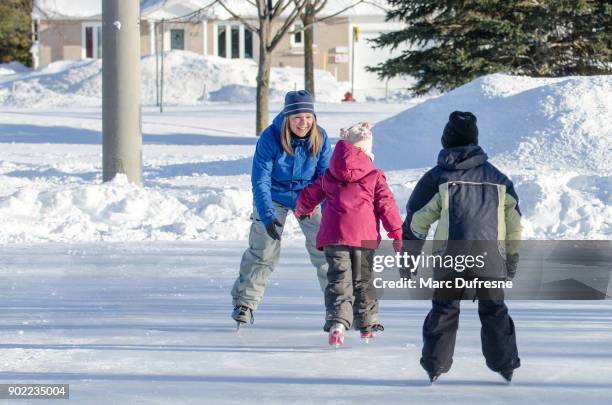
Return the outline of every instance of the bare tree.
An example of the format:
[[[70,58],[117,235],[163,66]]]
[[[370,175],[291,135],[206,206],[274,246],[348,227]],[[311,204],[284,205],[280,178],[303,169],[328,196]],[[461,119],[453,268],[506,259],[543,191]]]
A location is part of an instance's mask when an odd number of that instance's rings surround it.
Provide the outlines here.
[[[242,23],[248,29],[254,32],[259,37],[259,47],[256,102],[256,133],[258,137],[268,124],[269,99],[268,95],[269,91],[271,64],[272,60],[271,54],[292,25],[302,12],[308,0],[245,0],[257,9],[258,19],[258,25],[253,25],[251,21],[235,12],[222,0],[217,0],[219,4],[234,18]],[[278,29],[273,28],[274,22],[281,19],[282,13],[286,13],[282,23]]]
[[[361,3],[365,3],[367,0],[356,0],[351,4],[334,13],[322,18],[315,18],[326,6],[329,0],[306,0],[306,4],[303,11],[300,16],[303,27],[300,29],[304,31],[304,61],[305,89],[308,91],[316,98],[315,91],[314,68],[314,24],[340,15]],[[300,30],[290,32],[293,34]]]

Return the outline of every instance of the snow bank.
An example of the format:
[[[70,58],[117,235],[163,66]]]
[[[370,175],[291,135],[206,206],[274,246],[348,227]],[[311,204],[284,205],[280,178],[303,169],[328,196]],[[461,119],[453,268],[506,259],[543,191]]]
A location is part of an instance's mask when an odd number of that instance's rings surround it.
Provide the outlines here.
[[[176,195],[169,189],[140,187],[128,182],[125,175],[118,175],[113,181],[99,184],[68,184],[51,187],[25,187],[10,196],[0,197],[0,225],[4,231],[0,234],[0,243],[38,242],[43,241],[120,241],[177,240],[244,239],[248,232],[248,213],[252,209],[250,191],[230,187],[212,188],[197,196],[187,193]]]
[[[208,57],[187,51],[175,51],[166,52],[164,63],[164,103],[176,105],[195,105],[206,101],[209,94],[213,95],[212,100],[233,102],[238,99],[242,102],[254,102],[255,96],[257,65],[253,60],[242,60]],[[80,61],[61,61],[50,64],[38,71],[24,73],[0,84],[0,106],[17,107],[97,106],[101,104],[102,60],[82,60]],[[303,70],[296,68],[272,68],[270,93],[273,100],[280,100],[286,91],[303,87]],[[142,60],[142,77],[141,84],[142,104],[153,106],[156,102],[156,63],[155,56],[144,56]],[[317,100],[324,102],[339,102],[342,98],[344,89],[329,72],[315,70],[315,78],[318,87]]]
[[[253,121],[253,111],[240,106],[214,104],[195,107],[174,107],[161,116],[144,109],[145,144],[143,173],[146,188],[134,186],[121,177],[110,183],[101,184],[100,149],[98,143],[90,144],[101,126],[98,109],[65,109],[46,112],[35,109],[0,112],[0,216],[0,243],[179,240],[243,240],[248,237],[251,209],[250,160],[254,146],[246,137],[252,131],[242,124]],[[318,117],[328,130],[375,117],[383,121],[375,126],[376,164],[387,169],[387,178],[402,211],[419,177],[434,164],[440,145],[440,134],[451,110],[470,110],[478,114],[482,145],[499,167],[513,179],[521,201],[525,239],[610,239],[612,235],[612,177],[610,161],[612,92],[611,77],[576,77],[556,79],[537,79],[491,75],[402,112],[397,105],[373,103],[322,104]],[[181,85],[181,80],[194,82],[202,71],[210,76],[209,99],[243,101],[252,98],[254,70],[240,77],[244,61],[206,60],[181,52],[169,54],[169,76],[177,81],[177,89],[167,97],[193,99],[203,90]],[[100,77],[96,61],[55,64],[41,72],[67,100],[71,88],[76,89],[72,103],[100,96],[93,77]],[[282,236],[288,240],[302,237],[294,217],[290,218]],[[292,75],[292,69],[281,69],[272,80],[285,80]],[[19,93],[25,100],[43,96],[32,87],[32,93]],[[77,85],[56,77],[75,78],[81,75]],[[222,129],[232,131],[232,135],[209,135]],[[144,70],[142,82],[150,82],[150,78]]]
[[[568,239],[610,239],[612,235],[612,176],[600,175],[592,173],[586,174],[575,171],[562,171],[540,168],[536,170],[522,170],[516,167],[500,165],[501,169],[513,179],[520,201],[520,207],[522,212],[523,238],[528,239]],[[406,204],[418,180],[427,169],[408,170],[387,172],[388,178],[399,206],[404,214]]]
[[[440,148],[440,137],[449,115],[453,110],[471,111],[477,116],[480,133],[480,143],[491,157],[497,161],[523,168],[543,166],[560,170],[583,170],[609,174],[612,169],[610,162],[612,145],[612,76],[572,77],[548,79],[521,77],[494,74],[477,79],[455,90],[411,108],[374,126],[375,140],[374,153],[385,158],[378,163],[388,169],[414,168],[433,165]]]
[[[19,187],[18,191],[0,198],[0,244],[40,242],[144,241],[245,240],[248,236],[252,206],[252,196],[247,175],[234,177],[202,175],[218,186],[195,186],[195,175],[182,176],[142,188],[127,182],[125,176],[119,175],[114,181],[105,183],[89,183],[64,180],[58,184],[34,176],[27,187]],[[528,239],[609,239],[612,234],[612,177],[565,172],[533,172],[514,173],[510,171],[520,197],[523,215],[524,237]],[[388,173],[391,187],[404,216],[406,202],[424,169]],[[297,223],[291,216],[287,223],[283,237],[288,240],[302,238]],[[50,178],[61,173],[48,170],[39,174]],[[146,176],[151,178],[150,167]]]
[[[9,62],[11,63],[4,64],[0,64],[0,76],[14,75],[15,74],[21,73],[25,73],[30,71],[30,68],[27,67],[18,62]]]
[[[82,0],[78,1],[68,0],[35,0],[33,6],[33,17],[36,18],[80,18],[97,16],[101,15],[101,0]]]
[[[612,176],[592,174],[582,174],[571,171],[563,171],[551,170],[516,174],[511,174],[521,201],[521,208],[523,215],[524,234],[526,238],[535,239],[610,239],[612,235]]]

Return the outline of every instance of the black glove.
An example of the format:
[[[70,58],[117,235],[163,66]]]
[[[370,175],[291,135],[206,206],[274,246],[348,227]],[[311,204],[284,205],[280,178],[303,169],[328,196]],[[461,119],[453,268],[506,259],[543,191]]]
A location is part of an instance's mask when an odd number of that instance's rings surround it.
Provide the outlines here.
[[[506,266],[507,272],[506,279],[509,281],[513,279],[515,277],[518,265],[519,259],[519,255],[520,254],[517,253],[513,254],[507,254],[506,259]]]
[[[281,236],[278,231],[276,227],[277,226],[281,227],[282,229],[283,224],[275,218],[273,220],[269,222],[266,226],[266,230],[268,234],[272,239],[281,241]]]
[[[413,266],[413,262],[409,259],[404,267],[403,258],[404,254],[408,254],[410,256],[419,256],[423,250],[423,248],[425,241],[415,240],[409,240],[403,239],[403,245],[401,251],[402,259],[401,264],[398,269],[401,277],[407,279],[416,278],[418,269]]]
[[[417,276],[417,269],[413,266],[411,261],[409,259],[405,266],[405,264],[402,257],[402,259],[398,268],[401,279],[402,278],[410,279]],[[403,257],[405,253],[408,253],[409,255],[413,254],[403,247],[400,252],[401,256]]]

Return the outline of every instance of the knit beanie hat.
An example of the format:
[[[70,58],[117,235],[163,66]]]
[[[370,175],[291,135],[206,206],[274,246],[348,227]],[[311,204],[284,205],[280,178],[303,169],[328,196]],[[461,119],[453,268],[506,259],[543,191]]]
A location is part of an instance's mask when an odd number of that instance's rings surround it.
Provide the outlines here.
[[[290,91],[286,94],[285,99],[284,107],[283,111],[286,116],[298,114],[303,113],[310,113],[315,115],[314,104],[312,96],[308,91],[304,90],[300,90],[298,91]]]
[[[373,142],[371,129],[372,127],[371,123],[367,122],[360,122],[348,128],[341,129],[340,138],[347,141],[364,152],[370,157],[373,162],[374,156],[372,152],[372,142]]]
[[[443,147],[446,148],[461,146],[472,144],[478,145],[478,129],[476,124],[477,120],[476,116],[469,112],[454,111],[450,114],[448,123],[445,126],[441,140]]]

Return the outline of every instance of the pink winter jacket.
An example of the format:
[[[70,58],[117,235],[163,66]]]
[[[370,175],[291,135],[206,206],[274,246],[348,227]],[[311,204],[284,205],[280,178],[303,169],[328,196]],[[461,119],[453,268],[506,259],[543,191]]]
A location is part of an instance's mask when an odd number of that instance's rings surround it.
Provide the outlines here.
[[[379,231],[379,219],[390,237],[397,240],[401,239],[402,220],[392,193],[389,188],[383,172],[375,167],[368,155],[348,142],[341,139],[336,145],[328,169],[324,174],[302,190],[299,196],[295,212],[296,216],[310,215],[316,207],[324,200],[324,208],[320,227],[316,240],[317,249],[330,245],[344,245],[354,247],[376,248],[381,238]],[[376,241],[365,246],[362,241]]]

